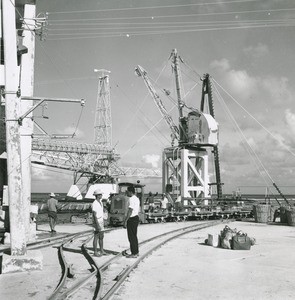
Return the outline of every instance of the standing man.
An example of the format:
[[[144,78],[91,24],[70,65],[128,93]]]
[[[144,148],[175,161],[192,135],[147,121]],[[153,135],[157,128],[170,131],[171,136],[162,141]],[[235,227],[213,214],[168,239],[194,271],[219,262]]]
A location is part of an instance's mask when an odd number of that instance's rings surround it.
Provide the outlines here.
[[[175,211],[177,212],[181,212],[182,207],[181,196],[182,195],[179,195],[176,200],[175,203]]]
[[[154,210],[154,197],[152,193],[153,192],[149,192],[148,197],[146,201],[148,202],[149,206],[149,212],[153,212]]]
[[[127,196],[130,197],[129,200],[129,205],[127,215],[124,221],[123,228],[127,228],[127,232],[128,238],[130,245],[131,254],[126,256],[128,258],[134,258],[138,257],[139,252],[138,245],[137,230],[139,222],[139,217],[138,215],[140,207],[140,202],[139,198],[135,195],[135,189],[132,185],[127,188]]]
[[[55,228],[57,221],[57,207],[58,201],[59,200],[55,199],[55,195],[52,191],[49,196],[51,196],[50,197],[47,202],[48,210],[49,223],[51,230],[52,233],[56,233]]]
[[[166,211],[168,207],[167,207],[169,202],[165,193],[163,193],[161,205],[162,210],[166,212]]]
[[[94,256],[97,256],[106,255],[106,253],[103,248],[104,228],[104,221],[103,217],[104,213],[104,209],[102,201],[102,197],[103,193],[100,189],[96,189],[93,194],[95,198],[94,202],[92,204],[92,212],[94,231],[93,247],[94,249]],[[99,243],[100,253],[98,253],[97,246],[98,242]]]

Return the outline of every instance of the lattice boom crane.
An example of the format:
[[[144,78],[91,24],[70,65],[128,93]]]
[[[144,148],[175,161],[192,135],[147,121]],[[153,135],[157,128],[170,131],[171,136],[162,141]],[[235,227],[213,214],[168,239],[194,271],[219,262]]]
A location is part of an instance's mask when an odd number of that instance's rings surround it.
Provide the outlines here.
[[[179,140],[180,136],[179,132],[179,128],[175,125],[174,121],[168,113],[162,102],[162,101],[154,88],[151,83],[148,76],[147,77],[147,72],[140,66],[138,65],[135,69],[136,74],[141,77],[142,77],[148,89],[163,117],[170,128],[172,133],[172,146],[175,139]]]

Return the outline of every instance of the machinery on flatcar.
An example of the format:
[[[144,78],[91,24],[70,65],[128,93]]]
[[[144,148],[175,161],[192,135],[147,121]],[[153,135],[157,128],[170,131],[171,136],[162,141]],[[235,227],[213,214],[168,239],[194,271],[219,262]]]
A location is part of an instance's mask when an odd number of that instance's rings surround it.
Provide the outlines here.
[[[193,207],[207,207],[209,202],[212,198],[212,186],[216,186],[217,198],[222,200],[222,185],[220,176],[219,155],[218,151],[219,131],[219,126],[215,118],[211,83],[209,74],[205,74],[202,78],[202,92],[200,109],[188,106],[184,101],[181,93],[180,82],[180,73],[179,62],[183,62],[178,55],[175,48],[171,54],[173,71],[175,75],[176,90],[178,107],[178,121],[176,124],[170,115],[158,93],[152,84],[146,70],[138,65],[135,69],[136,74],[142,78],[162,116],[170,128],[172,138],[170,147],[165,147],[163,151],[162,160],[162,193],[170,193],[174,204],[179,204],[183,211],[189,210]],[[214,166],[209,165],[209,158],[214,155]],[[210,182],[210,174],[215,174],[215,182]],[[165,94],[171,98],[170,94],[165,90]],[[177,145],[174,144],[176,140]]]
[[[127,182],[123,182],[118,184],[118,194],[114,195],[111,200],[111,204],[109,215],[109,222],[111,226],[118,226],[123,225],[124,219],[127,214],[129,203],[129,199],[126,195],[127,188],[132,185],[135,189],[135,195],[139,198],[140,202],[140,206],[139,217],[140,223],[147,223],[146,216],[144,209],[144,185],[137,183],[136,184]]]

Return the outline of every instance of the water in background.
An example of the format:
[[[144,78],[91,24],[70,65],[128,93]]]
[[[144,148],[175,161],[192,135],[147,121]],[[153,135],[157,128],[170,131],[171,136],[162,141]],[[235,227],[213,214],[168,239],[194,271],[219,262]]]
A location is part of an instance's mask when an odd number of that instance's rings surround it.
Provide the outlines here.
[[[31,196],[31,202],[47,202],[48,198],[49,200],[49,194],[51,193],[32,193]],[[62,200],[66,198],[67,193],[55,193],[57,201],[58,200]]]

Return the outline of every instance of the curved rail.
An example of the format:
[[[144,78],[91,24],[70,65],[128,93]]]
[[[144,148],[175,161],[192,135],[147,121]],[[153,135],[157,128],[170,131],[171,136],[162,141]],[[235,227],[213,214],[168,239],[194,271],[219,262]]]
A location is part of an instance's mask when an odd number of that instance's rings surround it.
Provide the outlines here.
[[[65,244],[70,243],[75,239],[80,238],[84,234],[77,234],[71,239],[64,243],[58,248],[59,258],[61,264],[62,270],[62,275],[60,280],[54,292],[50,295],[49,300],[62,299],[66,299],[69,295],[75,291],[84,284],[91,278],[96,275],[99,279],[98,282],[100,283],[101,274],[95,262],[88,252],[86,248],[86,244],[92,239],[92,234],[93,230],[90,232],[91,236],[82,244],[80,253],[82,253],[90,265],[91,267],[91,273],[87,276],[78,281],[68,290],[64,292],[62,291],[64,288],[68,277],[74,277],[71,273],[71,266],[67,262],[63,252],[66,249]]]
[[[88,233],[93,232],[92,228],[91,230],[88,230],[82,231],[78,233],[71,233],[60,236],[57,236],[44,239],[37,241],[32,242],[27,244],[27,250],[34,250],[44,248],[61,243],[63,243],[79,234],[83,235]],[[7,246],[7,247],[0,249],[0,256],[1,254],[1,253],[5,253],[10,251],[10,246]]]
[[[86,246],[88,242],[92,239],[92,236],[82,243],[81,252],[88,261],[91,266],[91,273],[78,280],[71,286],[64,291],[67,277],[71,275],[70,267],[65,260],[63,254],[63,250],[67,250],[65,242],[60,248],[60,255],[63,260],[61,263],[63,271],[63,274],[59,284],[49,299],[51,300],[60,299],[66,299],[69,297],[79,299],[79,293],[83,291],[79,289],[84,286],[83,292],[83,296],[89,299],[101,299],[105,300],[110,298],[118,290],[130,273],[140,262],[154,251],[171,240],[177,238],[182,235],[205,228],[216,225],[221,223],[223,221],[217,220],[210,221],[207,221],[201,224],[200,223],[177,229],[166,232],[143,241],[139,244],[140,246],[147,244],[160,238],[165,239],[155,244],[157,245],[151,247],[133,263],[132,260],[127,260],[131,263],[126,269],[126,262],[124,268],[119,270],[121,271],[115,276],[116,283],[113,283],[114,279],[108,279],[103,286],[103,278],[102,274],[110,267],[113,262],[117,261],[119,262],[128,249],[126,249],[121,252],[110,251],[106,251],[115,255],[98,267],[92,256],[88,252]],[[92,284],[88,283],[91,281],[96,277],[96,282]],[[88,292],[92,295],[87,297],[85,294]],[[103,293],[103,288],[109,289]],[[86,288],[89,291],[85,291]],[[107,287],[109,284],[110,288]]]

